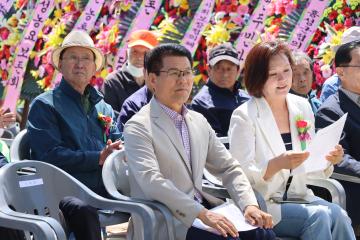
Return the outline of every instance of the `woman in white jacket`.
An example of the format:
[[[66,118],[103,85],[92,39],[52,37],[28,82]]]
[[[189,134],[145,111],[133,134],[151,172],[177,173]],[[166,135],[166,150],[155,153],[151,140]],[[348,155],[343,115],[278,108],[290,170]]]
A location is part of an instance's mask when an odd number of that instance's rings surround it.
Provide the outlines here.
[[[229,129],[230,147],[230,152],[240,163],[255,190],[260,192],[265,199],[269,213],[273,215],[275,225],[274,230],[278,237],[295,237],[308,240],[315,239],[355,239],[350,220],[345,211],[335,204],[330,203],[314,195],[311,190],[306,187],[305,183],[307,177],[327,178],[332,174],[333,165],[341,161],[343,154],[343,148],[339,145],[325,157],[328,161],[328,167],[323,171],[319,171],[308,174],[302,174],[291,176],[291,170],[298,166],[308,157],[309,153],[303,151],[314,133],[314,117],[310,105],[305,99],[288,93],[291,87],[292,79],[292,58],[291,53],[287,45],[279,41],[271,41],[258,44],[249,52],[245,62],[244,75],[245,85],[252,98],[235,110],[232,116]],[[298,135],[301,130],[303,135]]]

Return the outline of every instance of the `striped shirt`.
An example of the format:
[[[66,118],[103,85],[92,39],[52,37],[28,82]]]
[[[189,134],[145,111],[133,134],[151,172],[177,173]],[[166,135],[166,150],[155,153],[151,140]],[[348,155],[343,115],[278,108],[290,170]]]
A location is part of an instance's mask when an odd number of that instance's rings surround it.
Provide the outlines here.
[[[192,166],[191,163],[191,152],[190,141],[190,137],[187,125],[184,117],[188,110],[184,104],[183,106],[180,114],[157,101],[163,110],[170,118],[173,122],[181,139],[187,156],[187,160],[189,164],[190,168]],[[198,190],[195,189],[195,194],[194,199],[200,203],[202,203],[202,197]]]
[[[184,117],[185,115],[188,111],[186,107],[184,105],[182,108],[181,114],[180,114],[164,105],[159,102],[158,102],[161,107],[164,111],[170,118],[173,122],[181,139],[188,159],[187,159],[191,167],[191,156],[190,139],[187,125]]]

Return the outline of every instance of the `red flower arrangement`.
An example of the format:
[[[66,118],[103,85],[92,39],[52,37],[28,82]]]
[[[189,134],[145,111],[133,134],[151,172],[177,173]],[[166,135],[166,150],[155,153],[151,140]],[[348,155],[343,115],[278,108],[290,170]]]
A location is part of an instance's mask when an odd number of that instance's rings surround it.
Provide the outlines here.
[[[107,139],[107,138],[110,134],[110,130],[113,126],[113,119],[109,116],[103,115],[102,113],[98,113],[98,120],[99,120],[101,125],[103,128],[103,135],[104,143],[106,143]]]

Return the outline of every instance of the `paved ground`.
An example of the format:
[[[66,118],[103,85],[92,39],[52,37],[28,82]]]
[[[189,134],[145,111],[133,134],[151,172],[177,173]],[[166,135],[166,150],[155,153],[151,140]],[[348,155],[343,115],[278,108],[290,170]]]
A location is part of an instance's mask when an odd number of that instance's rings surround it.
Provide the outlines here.
[[[111,238],[109,239],[114,240],[124,240],[126,239],[126,235],[128,224],[129,223],[124,223],[122,224],[121,224],[110,226],[107,227],[106,230],[111,237],[111,235],[115,235],[118,237]]]

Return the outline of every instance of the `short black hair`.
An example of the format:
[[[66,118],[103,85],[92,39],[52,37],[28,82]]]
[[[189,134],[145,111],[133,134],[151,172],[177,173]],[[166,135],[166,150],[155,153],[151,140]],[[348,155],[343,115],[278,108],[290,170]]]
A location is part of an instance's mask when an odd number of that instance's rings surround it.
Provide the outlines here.
[[[335,67],[340,67],[347,64],[351,62],[352,58],[351,57],[351,52],[355,49],[360,47],[360,41],[354,41],[340,46],[336,52],[335,57]]]
[[[189,61],[192,68],[193,62],[193,60],[190,51],[181,45],[172,43],[169,43],[165,44],[161,44],[157,46],[148,52],[146,54],[144,60],[144,67],[149,75],[149,73],[154,73],[159,76],[160,70],[163,66],[163,60],[165,57],[174,56],[186,57]]]

